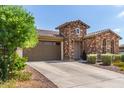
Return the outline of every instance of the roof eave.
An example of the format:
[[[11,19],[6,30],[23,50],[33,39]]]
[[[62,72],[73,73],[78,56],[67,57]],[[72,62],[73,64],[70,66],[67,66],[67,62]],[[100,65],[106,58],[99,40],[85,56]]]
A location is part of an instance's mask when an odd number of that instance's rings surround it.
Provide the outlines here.
[[[113,33],[121,40],[123,38],[121,37],[116,33],[110,29],[108,30]]]
[[[63,37],[59,37],[51,36],[39,35],[38,38],[39,40],[46,41],[63,41]]]

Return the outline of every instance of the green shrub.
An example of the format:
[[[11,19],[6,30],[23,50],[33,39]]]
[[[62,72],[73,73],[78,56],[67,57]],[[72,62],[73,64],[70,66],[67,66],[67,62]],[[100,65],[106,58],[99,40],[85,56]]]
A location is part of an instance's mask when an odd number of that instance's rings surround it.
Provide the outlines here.
[[[16,52],[12,57],[12,59],[15,59],[11,61],[14,61],[12,65],[11,66],[12,70],[15,71],[19,71],[24,69],[26,65],[27,59],[26,57],[20,57]]]
[[[19,81],[26,81],[31,79],[32,73],[28,72],[16,71],[18,72],[14,73],[13,78],[5,82],[1,81],[0,82],[0,88],[16,88],[16,82]]]
[[[114,62],[113,65],[119,67],[124,67],[124,62]]]
[[[16,86],[16,81],[14,80],[9,80],[5,82],[1,81],[0,84],[0,88],[15,88]]]
[[[111,66],[112,60],[112,55],[110,54],[102,54],[101,57],[103,65],[109,66],[110,64]]]
[[[31,79],[32,73],[28,72],[16,71],[18,72],[14,73],[13,78],[15,80],[23,81],[30,80]]]
[[[120,67],[120,71],[124,71],[124,67]]]
[[[124,62],[124,54],[122,54],[121,57],[121,61]]]
[[[4,62],[1,62],[1,60],[2,58],[0,58],[0,80],[2,80],[3,81],[4,80],[3,78],[6,77],[6,74],[3,74],[7,70],[7,74],[8,74],[7,78],[6,78],[7,80],[11,80],[13,78],[14,73],[16,73],[17,71],[20,71],[25,69],[25,66],[26,66],[26,61],[27,61],[27,58],[24,57],[20,57],[17,53],[14,53],[9,58],[7,61],[9,63],[9,65],[4,64]],[[5,66],[7,67],[8,69],[5,69]],[[4,75],[4,77],[3,76]],[[4,66],[5,65],[5,66]],[[7,66],[8,66],[8,67]]]
[[[88,63],[95,64],[96,62],[96,54],[89,54],[87,58]]]
[[[113,65],[119,67],[120,71],[124,71],[124,62],[114,62]]]
[[[117,54],[114,54],[113,57],[113,62],[120,62],[121,60],[121,55]]]
[[[26,63],[25,63],[27,60],[28,59],[24,57],[20,58],[22,57],[18,57],[17,56],[16,61],[14,65],[15,70],[18,70],[19,71],[24,69],[26,65]]]

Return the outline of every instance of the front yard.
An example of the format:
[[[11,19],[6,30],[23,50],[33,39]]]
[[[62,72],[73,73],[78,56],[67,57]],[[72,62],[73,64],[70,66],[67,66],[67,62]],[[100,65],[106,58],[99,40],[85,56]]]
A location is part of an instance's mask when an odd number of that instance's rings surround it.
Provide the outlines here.
[[[87,64],[89,64],[93,66],[99,67],[105,69],[106,69],[117,72],[124,74],[124,55],[122,54],[101,54],[101,57],[99,62],[96,61],[100,59],[97,59],[98,56],[95,54],[89,54],[88,57],[87,62],[88,60]]]
[[[24,74],[20,74],[20,76],[18,80],[13,80],[15,79],[11,80],[10,80],[6,82],[0,84],[0,88],[57,88],[57,86],[47,78],[43,75],[31,67],[30,66],[26,66],[25,70],[23,71],[27,73],[24,75]],[[23,75],[23,77],[21,76]]]

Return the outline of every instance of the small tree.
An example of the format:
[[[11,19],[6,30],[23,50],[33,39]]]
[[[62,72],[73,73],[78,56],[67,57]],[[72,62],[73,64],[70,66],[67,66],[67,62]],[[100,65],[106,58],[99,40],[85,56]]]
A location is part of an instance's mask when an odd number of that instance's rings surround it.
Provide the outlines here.
[[[37,32],[35,30],[34,22],[34,18],[31,13],[28,12],[20,6],[0,6],[0,50],[0,57],[1,55],[0,62],[0,77],[3,81],[7,81],[5,80],[9,79],[9,75],[11,72],[11,67],[14,61],[14,57],[12,57],[15,53],[18,47],[23,48],[25,48],[34,47],[38,41],[37,36]]]

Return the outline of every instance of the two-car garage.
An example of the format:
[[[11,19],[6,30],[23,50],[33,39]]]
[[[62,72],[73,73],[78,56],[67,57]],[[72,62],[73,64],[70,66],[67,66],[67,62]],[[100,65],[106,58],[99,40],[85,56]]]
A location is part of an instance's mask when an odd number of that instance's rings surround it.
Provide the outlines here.
[[[28,57],[28,61],[44,61],[49,60],[47,61],[52,60],[63,60],[63,37],[62,37],[58,34],[60,33],[55,31],[41,30],[37,30],[38,32],[38,38],[39,42],[38,43],[34,48],[24,49],[23,52],[23,56],[27,56]]]

